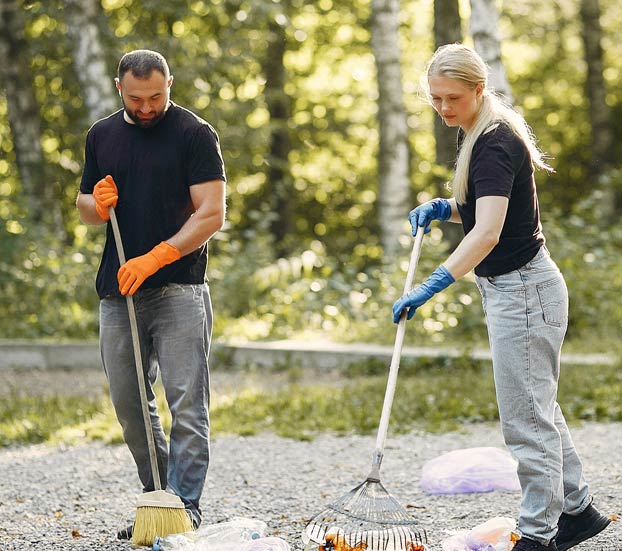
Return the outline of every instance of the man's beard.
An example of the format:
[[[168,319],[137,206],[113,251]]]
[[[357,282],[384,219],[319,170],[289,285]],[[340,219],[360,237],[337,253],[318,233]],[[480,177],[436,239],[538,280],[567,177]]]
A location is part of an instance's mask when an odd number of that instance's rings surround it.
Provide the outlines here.
[[[142,128],[151,128],[158,124],[166,115],[167,108],[166,108],[159,112],[155,113],[152,117],[148,118],[140,118],[137,114],[130,111],[127,107],[122,99],[123,106],[126,114],[136,125]]]

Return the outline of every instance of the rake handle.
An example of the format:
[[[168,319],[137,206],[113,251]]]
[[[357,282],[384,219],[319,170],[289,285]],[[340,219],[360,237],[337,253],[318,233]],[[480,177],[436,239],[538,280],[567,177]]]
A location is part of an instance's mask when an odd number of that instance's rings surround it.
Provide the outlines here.
[[[152,476],[155,490],[162,490],[161,484],[159,468],[157,461],[156,449],[152,426],[149,413],[145,379],[142,367],[142,357],[141,353],[135,308],[133,298],[130,294],[125,294],[126,299],[133,345],[136,373],[138,382],[140,399],[143,418],[147,439]],[[126,260],[121,238],[120,231],[114,207],[110,206],[109,209],[110,219],[118,256],[121,265],[125,264]]]
[[[401,314],[397,329],[383,405],[377,436],[371,471],[367,480],[376,481],[380,481],[379,472],[382,461],[389,421],[397,380],[406,327],[407,315],[406,309]],[[416,268],[418,263],[422,245],[424,233],[424,228],[419,228],[414,240],[407,273],[403,294],[407,293],[412,289]]]

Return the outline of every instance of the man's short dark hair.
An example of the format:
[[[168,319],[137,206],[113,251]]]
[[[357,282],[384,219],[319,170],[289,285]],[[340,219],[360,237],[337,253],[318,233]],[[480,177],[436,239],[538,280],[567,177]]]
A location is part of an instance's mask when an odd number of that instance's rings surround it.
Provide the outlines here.
[[[170,74],[168,65],[166,59],[159,53],[154,51],[143,49],[127,52],[121,59],[118,66],[118,79],[122,80],[123,76],[129,71],[138,79],[148,79],[154,70],[161,72],[167,79]]]

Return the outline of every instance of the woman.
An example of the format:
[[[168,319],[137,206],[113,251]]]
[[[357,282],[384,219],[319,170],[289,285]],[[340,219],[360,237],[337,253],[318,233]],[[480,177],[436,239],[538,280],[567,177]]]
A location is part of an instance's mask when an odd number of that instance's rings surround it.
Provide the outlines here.
[[[517,529],[520,538],[514,549],[518,551],[557,550],[564,551],[599,533],[611,522],[595,509],[582,473],[582,467],[560,408],[556,400],[562,343],[567,327],[568,295],[563,277],[547,251],[541,225],[534,176],[534,166],[550,171],[524,119],[487,88],[487,67],[477,53],[464,45],[452,44],[438,48],[427,67],[427,82],[433,107],[447,125],[458,128],[459,150],[451,199],[436,198],[417,207],[409,214],[414,236],[421,226],[426,231],[431,220],[461,222],[466,236],[445,262],[422,284],[396,301],[393,307],[394,323],[398,322],[405,309],[410,320],[416,309],[433,296],[473,269],[482,296],[492,355],[497,399],[504,441],[518,462],[518,473],[522,490],[522,500]]]

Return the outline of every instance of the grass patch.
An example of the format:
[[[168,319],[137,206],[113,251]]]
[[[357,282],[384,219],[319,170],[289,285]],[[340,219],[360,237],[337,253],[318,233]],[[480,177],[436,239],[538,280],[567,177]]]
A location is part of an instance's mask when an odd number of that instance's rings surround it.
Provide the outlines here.
[[[106,407],[104,397],[95,400],[72,396],[28,396],[21,393],[11,392],[8,396],[4,396],[0,401],[0,446],[7,446],[15,444],[32,444],[51,440],[57,432],[67,426],[73,426],[83,424],[92,423]]]
[[[227,433],[251,435],[267,431],[297,439],[311,439],[322,431],[337,434],[374,434],[377,428],[385,391],[387,366],[385,362],[370,360],[352,366],[345,371],[343,380],[331,385],[318,380],[311,385],[298,382],[299,377],[293,376],[279,390],[263,391],[244,387],[226,394],[214,395],[211,411],[212,434],[216,436]],[[491,365],[487,362],[471,360],[467,358],[440,358],[405,362],[401,369],[392,412],[390,430],[398,434],[420,428],[429,431],[445,431],[472,423],[498,420]],[[58,395],[30,397],[15,393],[0,401],[0,446],[62,441],[72,443],[94,440],[116,443],[122,442],[120,429],[107,395],[94,399]],[[559,391],[559,401],[569,422],[590,421],[622,421],[622,406],[619,397],[622,392],[622,372],[617,365],[582,366],[564,366]],[[165,431],[170,427],[170,416],[164,402],[159,400]]]
[[[385,362],[369,361],[347,369],[349,381],[344,384],[328,386],[319,382],[313,386],[289,385],[275,393],[248,392],[216,404],[213,410],[214,432],[240,432],[244,434],[253,434],[264,431],[272,431],[280,435],[297,438],[309,438],[318,432],[327,431],[338,434],[371,434],[377,429],[386,387],[386,375],[375,374],[380,370],[386,373],[387,369]],[[492,377],[486,376],[478,365],[468,369],[427,368],[414,375],[415,365],[405,366],[398,382],[391,417],[391,430],[395,432],[407,432],[415,428],[438,431],[457,428],[460,423],[494,420],[497,416]],[[468,396],[464,389],[478,388],[476,397]]]

